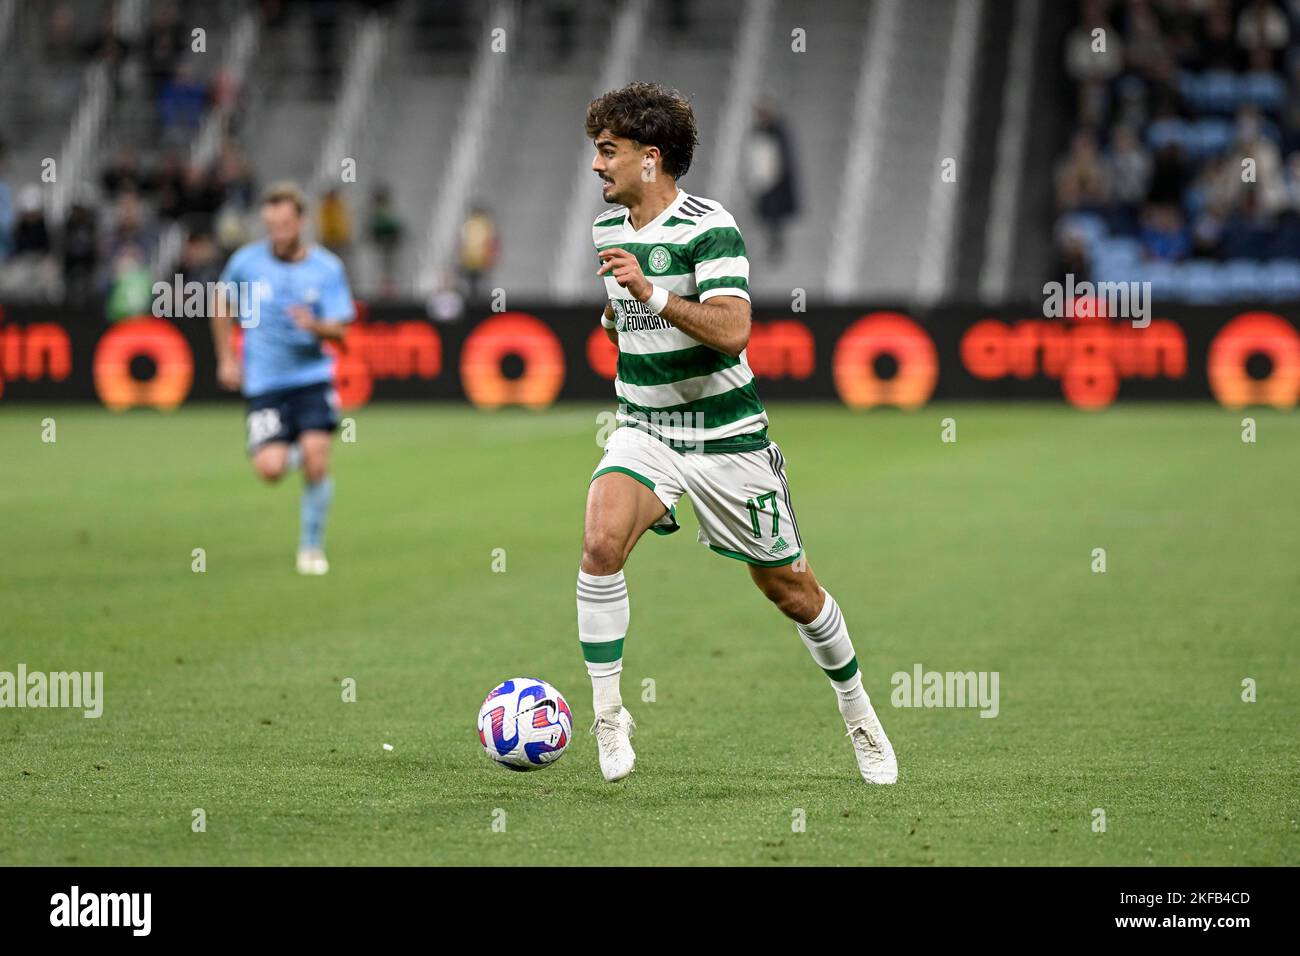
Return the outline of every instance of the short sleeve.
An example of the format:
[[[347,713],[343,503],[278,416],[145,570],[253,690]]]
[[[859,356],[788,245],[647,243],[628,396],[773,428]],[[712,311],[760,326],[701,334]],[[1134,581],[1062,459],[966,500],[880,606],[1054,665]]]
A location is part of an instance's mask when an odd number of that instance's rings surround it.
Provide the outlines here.
[[[691,242],[691,257],[693,262],[697,291],[701,302],[717,295],[730,295],[749,300],[748,280],[749,266],[743,239],[734,224],[713,226],[707,229]]]
[[[334,262],[332,274],[322,297],[321,318],[329,322],[352,322],[355,316],[354,302],[342,263]]]

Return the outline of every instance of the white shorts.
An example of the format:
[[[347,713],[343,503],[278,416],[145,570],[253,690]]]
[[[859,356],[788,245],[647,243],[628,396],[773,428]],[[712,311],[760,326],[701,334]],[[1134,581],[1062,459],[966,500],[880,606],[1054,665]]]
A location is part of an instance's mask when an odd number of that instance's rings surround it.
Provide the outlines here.
[[[616,427],[606,442],[604,454],[591,479],[614,471],[627,474],[653,491],[668,511],[650,530],[666,535],[679,530],[674,507],[684,493],[690,496],[700,526],[698,540],[717,553],[755,565],[769,567],[787,565],[799,558],[803,550],[791,503],[782,454],[774,442],[764,449],[731,453],[682,453],[634,426]]]

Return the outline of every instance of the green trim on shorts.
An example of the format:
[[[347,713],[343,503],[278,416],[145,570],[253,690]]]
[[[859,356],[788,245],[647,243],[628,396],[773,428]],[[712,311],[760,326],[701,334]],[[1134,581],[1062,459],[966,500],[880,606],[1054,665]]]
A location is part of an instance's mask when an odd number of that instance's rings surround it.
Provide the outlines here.
[[[675,514],[675,505],[668,508],[667,516],[671,522],[671,526],[660,526],[658,522],[650,527],[651,531],[662,536],[674,533],[680,529]],[[658,520],[663,521],[662,517]]]
[[[615,472],[625,474],[633,478],[644,485],[653,492],[656,486],[652,480],[628,468],[621,466],[609,466],[598,470],[593,474],[589,483],[599,477],[606,474]]]
[[[605,474],[613,472],[626,474],[644,485],[653,492],[656,486],[652,480],[628,468],[621,466],[608,466],[595,472],[592,477],[591,481]],[[667,510],[667,515],[671,522],[671,526],[662,527],[657,523],[651,526],[650,530],[659,535],[668,535],[680,530],[675,514],[675,506],[670,506]]]
[[[709,549],[724,556],[745,562],[752,565],[763,567],[778,567],[788,565],[797,560],[802,554],[802,549],[789,557],[770,561],[759,560],[740,553],[718,547],[710,544]]]

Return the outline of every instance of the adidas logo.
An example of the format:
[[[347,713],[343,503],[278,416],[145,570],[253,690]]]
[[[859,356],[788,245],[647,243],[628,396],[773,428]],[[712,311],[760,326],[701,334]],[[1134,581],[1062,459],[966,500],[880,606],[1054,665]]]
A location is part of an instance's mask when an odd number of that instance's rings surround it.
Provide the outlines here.
[[[783,537],[779,537],[775,543],[769,550],[769,554],[773,555],[777,555],[790,547]]]

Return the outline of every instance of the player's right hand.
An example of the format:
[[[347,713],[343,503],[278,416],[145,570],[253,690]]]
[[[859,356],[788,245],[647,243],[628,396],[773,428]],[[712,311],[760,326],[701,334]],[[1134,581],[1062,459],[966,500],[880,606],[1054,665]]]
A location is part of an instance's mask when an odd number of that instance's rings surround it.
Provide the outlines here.
[[[217,379],[220,386],[225,389],[234,391],[240,388],[242,381],[242,370],[238,361],[231,359],[219,360],[217,372]]]

